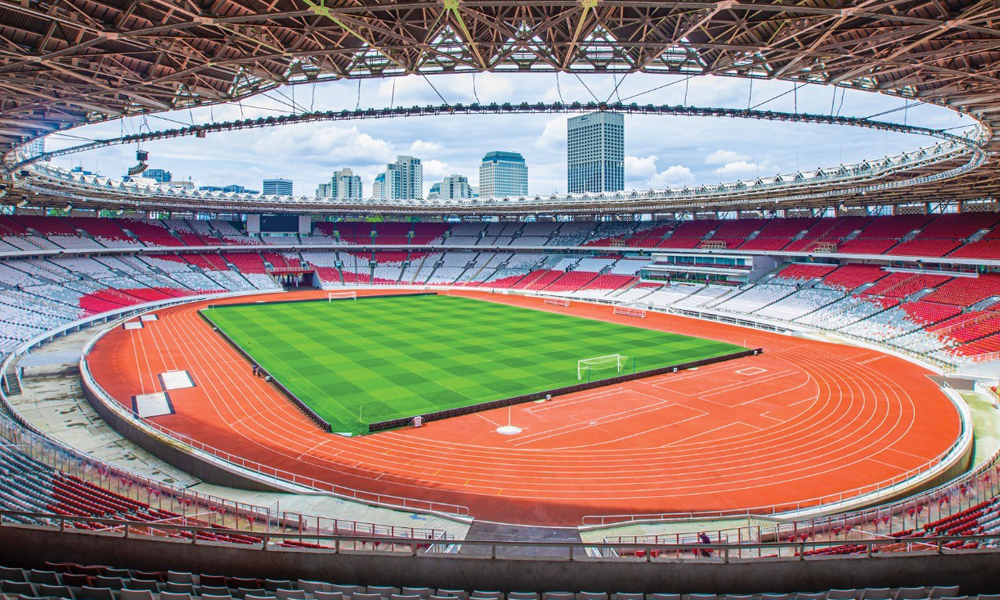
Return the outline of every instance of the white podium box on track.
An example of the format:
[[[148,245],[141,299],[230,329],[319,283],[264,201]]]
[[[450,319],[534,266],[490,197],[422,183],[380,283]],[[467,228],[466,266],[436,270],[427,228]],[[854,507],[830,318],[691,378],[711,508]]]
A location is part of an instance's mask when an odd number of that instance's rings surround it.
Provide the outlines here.
[[[194,387],[193,381],[187,371],[172,371],[159,374],[162,385],[165,390],[169,390],[182,389]]]
[[[158,393],[144,394],[135,396],[133,406],[135,412],[139,417],[144,418],[154,417],[173,414],[173,409],[168,396],[165,392],[156,392]]]
[[[140,315],[140,320],[143,322],[149,322],[158,321],[158,316],[154,314],[148,314],[144,315]]]
[[[141,321],[129,321],[124,323],[124,329],[129,330],[136,330],[143,329],[144,325]]]

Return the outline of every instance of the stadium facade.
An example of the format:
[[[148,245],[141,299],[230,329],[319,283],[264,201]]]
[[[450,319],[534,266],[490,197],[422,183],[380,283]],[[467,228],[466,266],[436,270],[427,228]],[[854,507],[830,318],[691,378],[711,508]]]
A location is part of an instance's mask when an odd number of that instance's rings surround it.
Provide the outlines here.
[[[8,596],[112,599],[139,600],[175,593],[342,600],[334,594],[524,600],[636,600],[658,591],[653,600],[716,599],[726,593],[780,600],[909,600],[995,593],[999,587],[997,451],[969,463],[976,423],[959,393],[926,376],[992,366],[999,357],[996,142],[996,7],[990,3],[824,4],[501,3],[472,1],[415,6],[407,3],[218,5],[196,10],[177,4],[7,4],[0,11],[11,50],[3,60],[2,139],[9,149],[72,125],[248,98],[288,82],[498,70],[722,75],[846,87],[948,106],[977,119],[978,129],[928,149],[809,174],[691,190],[621,193],[594,191],[580,198],[476,199],[434,202],[397,198],[398,175],[384,176],[377,201],[328,202],[140,186],[57,169],[8,153],[0,186],[2,239],[3,450],[1,588]],[[481,294],[490,302],[527,303],[540,310],[764,340],[764,352],[728,372],[724,386],[688,387],[711,369],[664,374],[657,386],[679,385],[663,410],[680,410],[684,397],[746,402],[747,393],[719,390],[749,376],[769,404],[814,382],[821,411],[800,423],[790,406],[770,406],[747,416],[789,425],[730,422],[738,437],[763,443],[691,474],[695,485],[671,476],[640,489],[620,487],[674,472],[676,445],[594,451],[586,439],[537,478],[537,450],[517,451],[519,440],[488,431],[503,453],[457,446],[430,427],[365,437],[323,436],[312,417],[199,319],[192,303],[296,297],[284,290],[305,280],[323,289],[300,297],[332,304],[338,291],[379,289]],[[721,510],[697,515],[719,529],[676,528],[680,512],[630,512],[679,481],[684,499],[735,471],[756,478],[753,466],[738,463],[784,447],[851,454],[841,478],[823,473],[804,488],[838,485],[834,493],[731,509],[752,488],[787,494],[793,485],[724,485]],[[165,462],[141,475],[135,451],[117,465],[67,444],[66,414],[32,421],[34,370],[61,359],[48,351],[77,343],[68,364],[100,418],[69,424],[79,435],[109,423],[107,452],[129,439]],[[456,500],[472,495],[482,515],[505,508],[527,518],[548,502],[608,502],[557,535],[579,535],[580,542],[479,541],[501,529],[474,519]],[[333,494],[339,503],[362,503],[376,521],[300,514],[194,490],[197,478],[271,491]],[[937,453],[893,453],[886,432],[902,435],[885,416],[940,417],[928,426],[906,427],[922,451],[954,434]],[[190,390],[212,390],[220,416],[207,437],[186,421]],[[767,464],[782,476],[831,463],[816,454]],[[871,438],[857,437],[857,411],[830,425],[846,405],[871,409]],[[287,234],[285,242],[244,231],[247,214]],[[541,421],[564,403],[530,403],[524,416]],[[560,421],[594,431],[610,424],[588,417]],[[720,440],[700,439],[699,458],[719,450]],[[323,455],[322,478],[291,470],[313,465]],[[983,377],[975,390],[995,402],[996,389]],[[532,560],[518,560],[509,547],[529,544]],[[857,344],[831,346],[808,338],[817,334]],[[239,368],[214,374],[221,355]],[[927,411],[908,401],[932,399],[942,404]],[[460,427],[487,427],[473,414]],[[394,523],[385,508],[410,512]],[[512,467],[495,456],[527,457]],[[450,472],[422,468],[445,460]],[[861,475],[872,485],[847,489]]]

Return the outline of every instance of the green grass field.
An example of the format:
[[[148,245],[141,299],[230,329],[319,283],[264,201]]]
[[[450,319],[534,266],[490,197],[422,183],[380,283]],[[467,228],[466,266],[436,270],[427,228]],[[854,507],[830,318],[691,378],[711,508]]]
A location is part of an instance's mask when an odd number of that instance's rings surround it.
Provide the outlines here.
[[[624,372],[638,371],[737,352],[741,348],[725,343],[466,298],[428,295],[294,303],[213,307],[202,312],[305,403],[333,426],[333,432],[367,433],[369,423],[456,408],[578,383],[578,360],[612,354],[628,356]],[[592,380],[619,375],[617,367],[591,371]]]

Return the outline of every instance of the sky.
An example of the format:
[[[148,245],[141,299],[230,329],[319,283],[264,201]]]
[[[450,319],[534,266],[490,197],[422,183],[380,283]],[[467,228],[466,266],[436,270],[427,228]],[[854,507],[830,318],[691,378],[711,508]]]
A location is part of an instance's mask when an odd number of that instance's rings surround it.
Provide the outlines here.
[[[479,162],[489,150],[520,151],[528,162],[530,195],[566,192],[566,120],[572,115],[525,115],[483,116],[446,115],[332,123],[313,123],[145,143],[150,167],[170,170],[176,179],[190,179],[201,185],[239,184],[258,191],[264,178],[281,177],[294,180],[295,195],[313,195],[318,184],[329,180],[332,172],[348,166],[362,177],[365,195],[370,194],[372,181],[398,155],[414,155],[423,161],[425,191],[448,174],[463,174],[477,187]],[[941,129],[972,125],[972,120],[940,107],[912,104],[904,111],[905,101],[877,94],[807,85],[790,94],[794,84],[710,76],[689,78],[664,75],[631,74],[624,78],[605,75],[503,74],[487,73],[475,75],[411,76],[377,80],[340,81],[284,87],[235,104],[93,125],[71,131],[71,137],[49,137],[47,150],[82,143],[78,138],[103,139],[146,130],[170,129],[177,126],[316,110],[379,108],[449,103],[564,102],[602,100],[704,107],[756,108],[865,117],[892,110],[879,119]],[[642,190],[736,181],[875,159],[932,144],[931,138],[839,126],[734,119],[650,116],[625,116],[626,189]],[[76,166],[119,178],[135,161],[135,146],[120,146],[54,159],[53,164],[68,168]]]

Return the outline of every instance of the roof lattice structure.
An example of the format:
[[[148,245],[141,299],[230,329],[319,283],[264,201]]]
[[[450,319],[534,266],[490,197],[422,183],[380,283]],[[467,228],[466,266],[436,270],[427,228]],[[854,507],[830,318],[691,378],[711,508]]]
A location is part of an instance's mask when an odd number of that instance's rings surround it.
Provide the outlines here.
[[[837,85],[951,107],[974,116],[992,131],[1000,113],[1000,5],[992,0],[873,0],[842,2],[831,0],[736,2],[625,0],[6,0],[0,4],[0,145],[8,148],[37,136],[67,127],[124,116],[234,101],[286,84],[348,78],[478,71],[637,72],[737,76]],[[940,185],[945,192],[989,196],[995,192],[995,160],[984,169]]]

